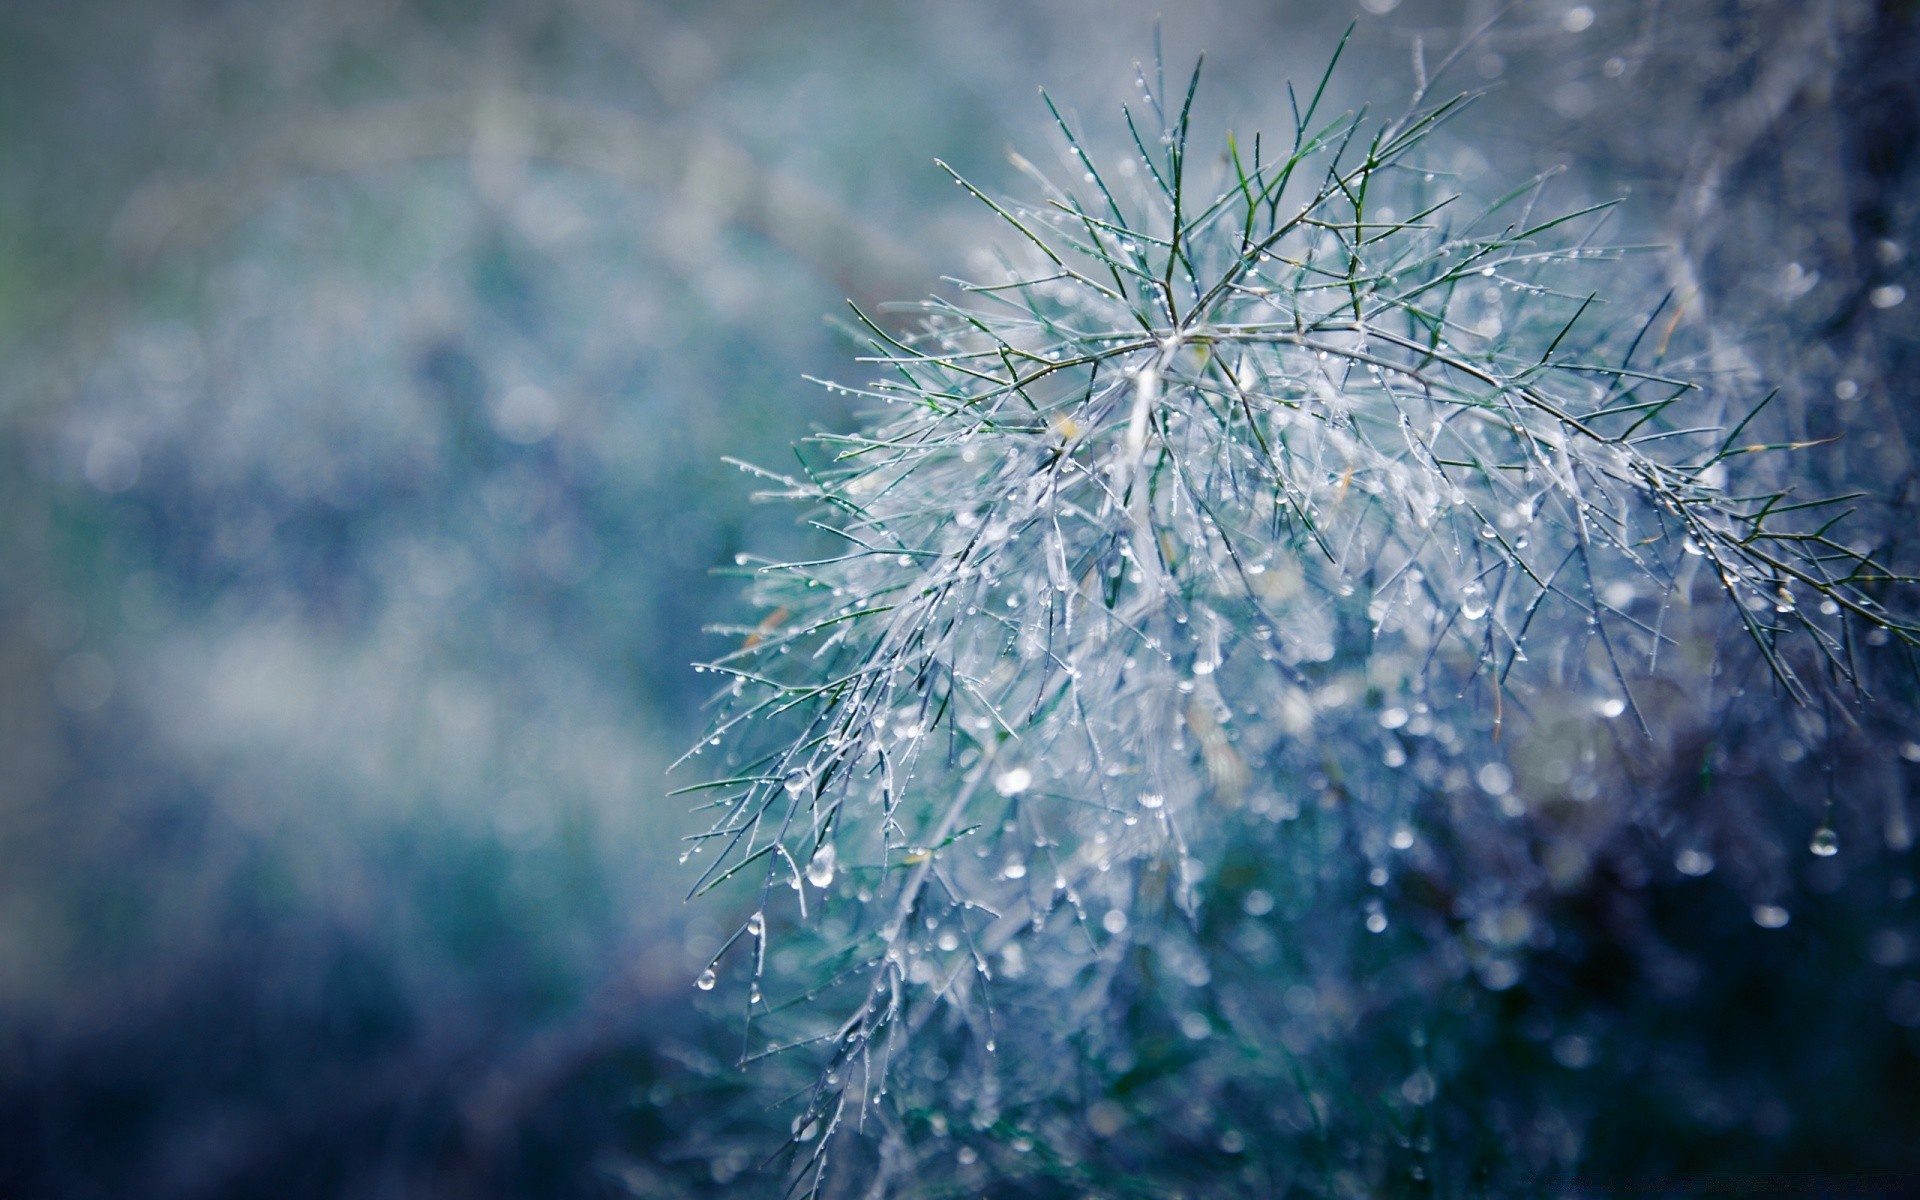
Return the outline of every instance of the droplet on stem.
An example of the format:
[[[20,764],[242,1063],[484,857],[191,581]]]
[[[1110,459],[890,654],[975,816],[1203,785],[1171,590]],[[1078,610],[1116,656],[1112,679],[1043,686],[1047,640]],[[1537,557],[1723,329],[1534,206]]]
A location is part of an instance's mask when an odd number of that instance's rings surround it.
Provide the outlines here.
[[[817,887],[824,889],[832,883],[835,874],[836,852],[833,842],[825,842],[816,849],[809,862],[806,871],[808,881]]]

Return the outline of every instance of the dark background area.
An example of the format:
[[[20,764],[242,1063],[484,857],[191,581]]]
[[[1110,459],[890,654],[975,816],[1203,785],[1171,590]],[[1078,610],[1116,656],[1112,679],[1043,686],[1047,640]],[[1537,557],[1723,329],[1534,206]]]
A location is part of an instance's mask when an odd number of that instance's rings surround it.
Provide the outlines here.
[[[637,0],[15,3],[0,12],[0,1150],[0,1195],[126,1197],[654,1194],[723,1172],[675,1155],[686,1122],[728,1087],[697,1068],[713,1029],[689,998],[721,925],[683,897],[677,840],[695,827],[662,771],[700,732],[706,623],[741,619],[733,555],[799,544],[791,513],[758,508],[724,455],[777,464],[797,436],[854,420],[846,402],[801,377],[859,378],[840,305],[914,299],[974,265],[999,232],[930,162],[937,155],[993,190],[1019,186],[1005,153],[1048,138],[1042,83],[1107,147],[1161,17],[1169,75],[1207,52],[1198,130],[1281,128],[1287,79],[1314,79],[1350,19],[1359,22],[1335,98],[1392,109],[1410,92],[1416,40],[1431,66],[1497,11],[1475,0],[1338,3],[644,3]],[[1491,92],[1446,137],[1468,191],[1565,166],[1549,195],[1564,207],[1625,193],[1616,240],[1666,246],[1650,261],[1715,345],[1716,366],[1780,384],[1785,422],[1823,439],[1815,473],[1868,486],[1878,521],[1908,513],[1915,429],[1920,13],[1900,0],[1760,4],[1688,0],[1525,1],[1498,18],[1449,78]],[[1890,1001],[1862,1003],[1873,1028],[1828,1033],[1839,1062],[1914,1055],[1920,943],[1906,925],[1853,916]],[[1678,1017],[1678,1041],[1742,1003],[1744,970],[1803,983],[1726,1037],[1779,1045],[1825,1004],[1818,946],[1804,959],[1743,961]],[[1912,1084],[1869,1087],[1910,1105],[1814,1129],[1807,1169],[1911,1167]],[[1712,930],[1675,891],[1655,911],[1676,938]],[[1872,886],[1912,889],[1910,852]]]

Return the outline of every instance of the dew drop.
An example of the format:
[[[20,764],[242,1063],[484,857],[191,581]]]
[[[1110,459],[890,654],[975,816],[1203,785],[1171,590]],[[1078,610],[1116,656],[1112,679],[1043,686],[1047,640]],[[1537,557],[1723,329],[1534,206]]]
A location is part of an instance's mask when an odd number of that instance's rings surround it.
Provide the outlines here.
[[[1462,587],[1460,594],[1460,613],[1463,618],[1470,621],[1476,621],[1486,616],[1489,607],[1484,586],[1474,581]]]
[[[1160,809],[1164,803],[1164,797],[1157,793],[1146,793],[1141,795],[1140,802],[1142,807],[1152,810]]]
[[[832,882],[835,874],[836,852],[833,842],[825,842],[816,849],[807,866],[806,872],[808,881],[818,888],[827,888]]]
[[[746,928],[749,935],[757,938],[764,934],[764,913],[755,911],[747,920]]]
[[[787,793],[794,796],[798,796],[807,790],[811,782],[810,778],[805,771],[794,771],[786,776],[783,782],[783,786]]]
[[[1808,849],[1815,856],[1826,858],[1837,855],[1839,848],[1837,833],[1828,825],[1823,825],[1813,833]]]
[[[1752,917],[1755,923],[1763,928],[1776,929],[1785,927],[1790,922],[1790,913],[1783,907],[1772,904],[1761,904],[1754,907],[1752,911]]]
[[[712,991],[716,985],[717,979],[714,970],[710,967],[701,972],[695,982],[697,988],[704,991]]]

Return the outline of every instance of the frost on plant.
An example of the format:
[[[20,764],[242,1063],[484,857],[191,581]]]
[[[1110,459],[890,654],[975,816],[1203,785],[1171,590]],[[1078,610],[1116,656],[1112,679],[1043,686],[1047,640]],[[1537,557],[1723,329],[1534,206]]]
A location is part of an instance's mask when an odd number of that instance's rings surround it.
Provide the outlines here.
[[[1607,302],[1619,255],[1597,240],[1605,208],[1544,214],[1537,180],[1486,206],[1459,198],[1422,150],[1460,98],[1384,122],[1322,113],[1323,77],[1282,141],[1225,139],[1224,170],[1190,161],[1192,86],[1170,107],[1156,88],[1126,121],[1136,155],[1112,169],[1093,162],[1059,112],[1060,175],[1025,164],[1038,200],[990,204],[1011,229],[999,277],[964,284],[908,334],[866,318],[881,413],[859,433],[818,438],[793,474],[757,471],[829,537],[817,559],[749,565],[765,618],[711,665],[726,681],[705,753],[728,765],[697,791],[713,819],[689,851],[702,890],[744,887],[746,916],[698,982],[737,997],[754,1088],[778,1108],[786,1147],[768,1165],[800,1191],[932,1190],[931,1181],[1037,1176],[1096,1188],[1132,1172],[1248,1189],[1365,1190],[1382,1178],[1486,1176],[1477,1152],[1435,1148],[1447,1104],[1473,1104],[1479,996],[1514,986],[1540,929],[1529,898],[1556,867],[1531,857],[1529,808],[1581,788],[1583,729],[1638,736],[1640,683],[1676,659],[1698,662],[1723,623],[1754,649],[1782,695],[1806,701],[1855,673],[1856,630],[1914,634],[1883,606],[1892,573],[1833,528],[1835,509],[1772,490],[1739,495],[1751,411],[1672,351],[1678,317],[1666,303]],[[1518,1130],[1499,1156],[1515,1172],[1565,1168],[1565,1144]]]

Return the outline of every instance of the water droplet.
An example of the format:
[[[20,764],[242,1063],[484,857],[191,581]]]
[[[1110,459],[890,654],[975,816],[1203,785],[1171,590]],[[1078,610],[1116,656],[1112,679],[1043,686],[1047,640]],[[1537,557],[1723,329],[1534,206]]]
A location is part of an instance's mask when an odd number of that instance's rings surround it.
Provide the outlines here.
[[[1157,793],[1146,793],[1141,795],[1140,802],[1142,807],[1152,810],[1160,809],[1164,803],[1164,797]]]
[[[1607,719],[1616,719],[1626,711],[1626,704],[1623,699],[1616,697],[1605,697],[1596,701],[1594,707],[1598,714]]]
[[[1838,854],[1839,846],[1836,832],[1828,825],[1823,825],[1813,833],[1808,850],[1817,857],[1832,857]]]
[[[1477,621],[1486,615],[1489,607],[1484,586],[1477,582],[1471,582],[1462,587],[1460,594],[1460,613],[1463,618],[1470,621]]]
[[[756,938],[762,936],[764,932],[764,913],[755,911],[747,920],[746,927],[748,934]]]
[[[807,790],[811,783],[810,775],[803,771],[794,771],[786,776],[783,782],[783,787],[790,795],[798,796]]]
[[[1752,911],[1752,918],[1757,925],[1769,929],[1777,929],[1785,927],[1790,922],[1790,913],[1783,907],[1772,904],[1761,904],[1754,907]]]
[[[816,849],[807,866],[806,871],[808,881],[818,888],[827,888],[832,882],[835,874],[836,852],[833,842],[825,842]]]
[[[712,991],[716,985],[717,979],[714,970],[710,967],[701,972],[695,982],[697,988],[704,991]]]
[[[1366,919],[1365,925],[1368,932],[1377,934],[1384,932],[1388,924],[1387,918],[1383,912],[1373,912]]]
[[[1415,839],[1412,830],[1403,826],[1396,829],[1391,836],[1389,844],[1396,850],[1404,851],[1412,848]]]

